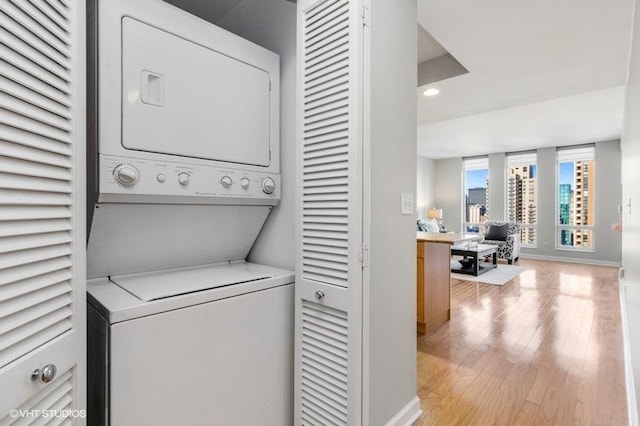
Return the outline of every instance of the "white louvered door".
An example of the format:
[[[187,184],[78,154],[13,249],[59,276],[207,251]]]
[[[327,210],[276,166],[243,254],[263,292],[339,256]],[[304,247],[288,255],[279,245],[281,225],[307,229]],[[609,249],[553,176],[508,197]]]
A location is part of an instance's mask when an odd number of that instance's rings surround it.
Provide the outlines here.
[[[298,0],[298,29],[297,196],[296,320],[295,423],[309,425],[357,425],[362,423],[362,252],[362,201],[363,33],[362,0]]]
[[[0,0],[0,424],[85,424],[78,410],[85,410],[85,356],[86,352],[85,319],[85,65],[85,2],[73,0]],[[31,380],[32,371],[54,364],[57,370],[54,379],[46,384]]]

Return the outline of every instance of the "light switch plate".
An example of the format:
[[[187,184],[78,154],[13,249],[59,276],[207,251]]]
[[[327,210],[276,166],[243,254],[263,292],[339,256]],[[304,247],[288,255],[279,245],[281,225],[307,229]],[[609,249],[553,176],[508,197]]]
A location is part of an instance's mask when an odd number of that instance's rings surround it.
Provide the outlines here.
[[[412,215],[413,213],[414,208],[413,199],[413,195],[411,194],[405,193],[401,193],[401,214],[404,215]]]

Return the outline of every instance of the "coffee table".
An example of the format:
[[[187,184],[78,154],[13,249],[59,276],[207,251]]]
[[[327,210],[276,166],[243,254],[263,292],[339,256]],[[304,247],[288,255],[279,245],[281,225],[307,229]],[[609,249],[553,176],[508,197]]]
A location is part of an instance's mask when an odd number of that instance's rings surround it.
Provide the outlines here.
[[[466,244],[461,244],[451,246],[451,255],[463,256],[466,259],[470,259],[469,266],[451,267],[452,272],[477,276],[488,271],[489,270],[497,267],[497,255],[495,246],[486,244],[479,244],[476,246],[469,246]],[[488,256],[492,256],[492,261],[491,263],[480,260]]]

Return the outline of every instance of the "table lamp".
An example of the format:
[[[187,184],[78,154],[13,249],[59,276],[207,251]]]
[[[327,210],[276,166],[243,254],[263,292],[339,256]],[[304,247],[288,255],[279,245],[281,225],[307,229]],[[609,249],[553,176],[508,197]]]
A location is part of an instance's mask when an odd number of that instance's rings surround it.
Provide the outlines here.
[[[438,229],[440,230],[441,225],[441,221],[443,217],[443,213],[442,209],[432,208],[430,208],[427,212],[427,217],[433,221],[438,225]]]

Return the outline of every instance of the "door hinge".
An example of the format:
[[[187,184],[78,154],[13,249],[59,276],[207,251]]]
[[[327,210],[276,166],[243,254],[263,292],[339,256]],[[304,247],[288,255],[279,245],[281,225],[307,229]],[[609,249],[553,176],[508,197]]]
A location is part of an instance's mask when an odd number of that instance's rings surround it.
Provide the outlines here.
[[[367,245],[363,245],[361,246],[360,257],[360,261],[361,267],[368,267],[369,263],[369,250]]]
[[[270,80],[269,82],[269,92],[273,91],[272,90],[272,84]]]
[[[370,10],[368,4],[363,4],[362,13],[361,15],[363,20],[363,25],[366,27],[370,27]]]

